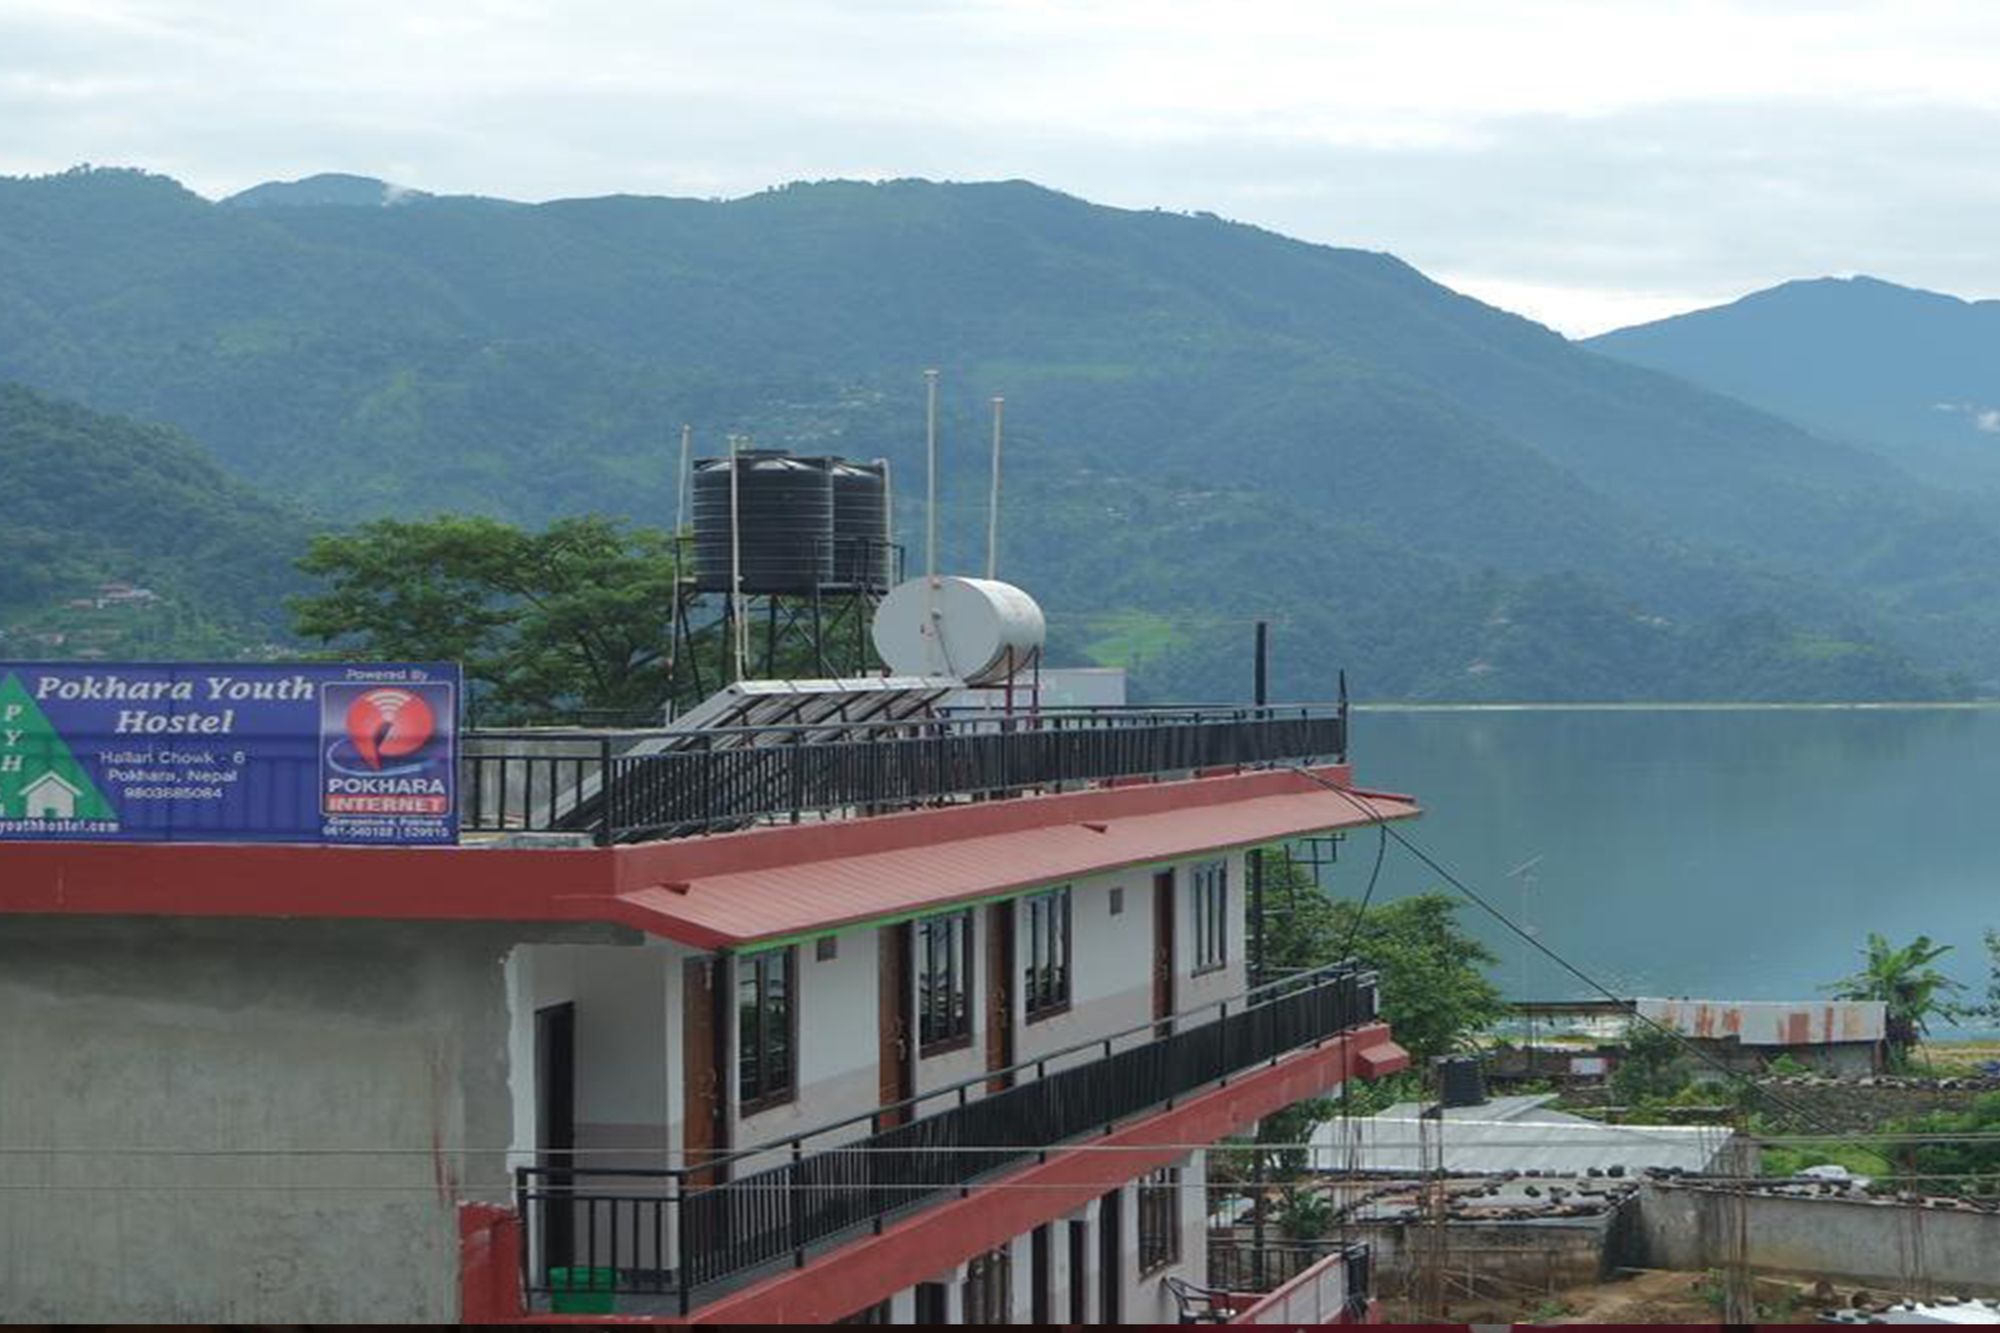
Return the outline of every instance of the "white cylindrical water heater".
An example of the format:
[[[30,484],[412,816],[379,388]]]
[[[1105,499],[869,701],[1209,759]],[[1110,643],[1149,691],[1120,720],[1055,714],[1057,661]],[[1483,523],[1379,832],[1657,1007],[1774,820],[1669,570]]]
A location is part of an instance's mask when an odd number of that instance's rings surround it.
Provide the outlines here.
[[[1046,623],[1041,609],[1023,589],[995,580],[941,576],[933,581],[920,577],[899,584],[881,603],[874,617],[873,638],[882,660],[895,675],[952,676],[970,685],[996,684],[1030,663],[1046,639]]]

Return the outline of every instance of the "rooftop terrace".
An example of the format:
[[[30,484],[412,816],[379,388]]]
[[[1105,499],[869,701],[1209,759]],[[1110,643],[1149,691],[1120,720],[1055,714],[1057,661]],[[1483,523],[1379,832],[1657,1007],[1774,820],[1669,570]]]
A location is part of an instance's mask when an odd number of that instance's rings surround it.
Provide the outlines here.
[[[466,736],[460,786],[461,832],[469,840],[556,834],[602,846],[736,830],[759,824],[854,818],[928,807],[1209,773],[1344,761],[1347,745],[1347,705],[1046,708],[1011,714],[943,711],[931,699],[905,695],[901,705],[880,695],[830,703],[825,695],[765,700],[752,721],[633,730],[483,729]]]

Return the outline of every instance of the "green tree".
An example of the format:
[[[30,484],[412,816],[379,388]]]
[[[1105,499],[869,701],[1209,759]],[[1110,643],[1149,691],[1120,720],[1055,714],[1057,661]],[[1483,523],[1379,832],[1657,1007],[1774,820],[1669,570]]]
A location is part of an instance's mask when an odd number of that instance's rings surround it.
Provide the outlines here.
[[[1693,1064],[1685,1042],[1670,1031],[1635,1019],[1627,1028],[1622,1055],[1610,1081],[1612,1092],[1621,1103],[1630,1106],[1649,1100],[1671,1097],[1685,1089],[1692,1080]]]
[[[596,516],[562,519],[535,533],[486,517],[443,515],[421,521],[377,520],[347,533],[317,537],[298,567],[328,583],[326,591],[290,600],[296,631],[345,655],[461,662],[484,719],[495,721],[554,720],[597,709],[636,714],[659,708],[667,697],[666,659],[676,568],[669,535]]]
[[[1832,985],[1836,999],[1885,1002],[1886,1006],[1886,1037],[1893,1059],[1900,1063],[1928,1029],[1929,1020],[1934,1017],[1951,1021],[1964,1011],[1949,998],[1965,988],[1930,965],[1952,948],[1935,943],[1925,934],[1899,948],[1891,946],[1883,936],[1869,932],[1862,969]]]
[[[1266,967],[1274,975],[1317,967],[1350,956],[1379,972],[1381,1008],[1398,1041],[1419,1064],[1460,1049],[1504,1014],[1502,995],[1484,971],[1499,960],[1459,923],[1459,901],[1435,891],[1363,908],[1360,902],[1328,898],[1314,883],[1308,870],[1277,848],[1265,852]]]

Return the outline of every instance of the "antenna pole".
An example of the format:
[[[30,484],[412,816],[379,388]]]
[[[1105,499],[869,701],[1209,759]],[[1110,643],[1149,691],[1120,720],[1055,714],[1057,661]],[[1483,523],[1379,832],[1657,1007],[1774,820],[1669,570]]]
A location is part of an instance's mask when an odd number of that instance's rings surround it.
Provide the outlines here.
[[[925,374],[927,397],[927,453],[926,578],[934,583],[936,579],[936,555],[937,533],[936,513],[937,499],[937,398],[939,371],[935,369],[926,369]]]
[[[997,578],[997,551],[1001,488],[1001,469],[1004,397],[995,395],[992,399],[993,422],[990,494],[986,568],[985,575],[989,581]]]
[[[884,500],[884,521],[882,535],[884,546],[884,559],[887,563],[890,583],[900,580],[902,570],[898,569],[895,557],[894,488],[891,462],[886,456],[875,460],[883,478]]]
[[[732,639],[734,680],[742,681],[747,635],[745,629],[742,596],[739,491],[740,460],[739,455],[740,436],[730,435],[728,439],[730,458],[731,577],[730,601],[732,616]]]
[[[676,481],[676,515],[672,534],[673,570],[672,600],[670,610],[669,641],[666,654],[668,689],[664,712],[666,721],[671,721],[675,711],[674,689],[677,682],[677,659],[681,610],[681,583],[684,572],[681,560],[690,471],[692,425],[684,422],[681,434],[680,452]]]
[[[937,531],[937,398],[939,371],[934,368],[925,370],[927,401],[927,500],[926,527],[926,628],[929,632],[931,650],[925,662],[936,675],[937,644],[940,628],[937,622],[937,599],[938,585],[936,561]]]
[[[677,500],[674,532],[677,537],[685,526],[688,488],[691,462],[692,430],[691,424],[684,423],[681,434],[680,452],[676,483]]]

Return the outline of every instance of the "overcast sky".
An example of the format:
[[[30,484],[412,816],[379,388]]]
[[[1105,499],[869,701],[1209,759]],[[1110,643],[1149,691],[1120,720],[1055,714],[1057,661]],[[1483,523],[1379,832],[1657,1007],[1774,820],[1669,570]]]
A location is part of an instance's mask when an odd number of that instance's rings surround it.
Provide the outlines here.
[[[477,192],[530,200],[617,192],[732,196],[788,180],[833,177],[1028,178],[1102,203],[1211,211],[1311,240],[1392,251],[1450,285],[1578,334],[1727,299],[1789,277],[1860,272],[1973,297],[2000,296],[2000,2],[1984,0],[1807,3],[1784,0],[867,0],[0,0],[0,174],[42,173],[84,161],[154,168],[214,197],[269,179],[343,169],[439,192]]]

